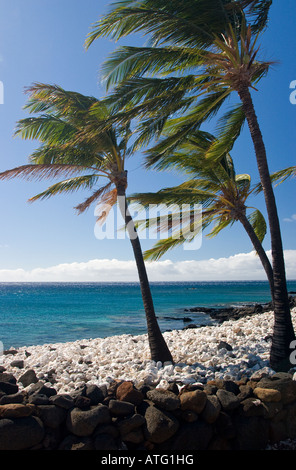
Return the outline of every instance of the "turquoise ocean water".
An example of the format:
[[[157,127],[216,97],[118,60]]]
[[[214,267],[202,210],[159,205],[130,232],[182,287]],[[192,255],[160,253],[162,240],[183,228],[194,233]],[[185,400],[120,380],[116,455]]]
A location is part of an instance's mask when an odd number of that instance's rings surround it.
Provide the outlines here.
[[[5,348],[71,341],[82,339],[111,336],[125,333],[134,334],[142,334],[146,332],[146,324],[139,285],[135,283],[1,283],[0,287],[0,340]],[[183,317],[189,317],[195,324],[211,324],[212,320],[204,313],[185,312],[184,309],[199,306],[224,306],[270,301],[268,282],[255,282],[217,282],[177,283],[152,283],[151,288],[157,316],[162,331],[183,328],[187,323],[183,323]],[[288,290],[296,292],[296,281],[288,281]]]

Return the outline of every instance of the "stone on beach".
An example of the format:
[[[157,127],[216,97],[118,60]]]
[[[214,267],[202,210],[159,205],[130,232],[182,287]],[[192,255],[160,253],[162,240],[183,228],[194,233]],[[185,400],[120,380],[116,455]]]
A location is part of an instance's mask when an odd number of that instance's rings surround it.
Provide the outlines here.
[[[69,412],[67,420],[67,426],[68,430],[77,436],[90,436],[93,432],[96,427],[100,424],[105,424],[111,422],[111,418],[110,413],[108,407],[103,405],[99,405],[86,410],[82,410],[78,408],[74,408]]]
[[[265,371],[265,375],[275,372],[269,368],[270,338],[272,333],[274,316],[272,311],[257,314],[234,320],[225,321],[221,324],[185,330],[175,330],[163,333],[166,341],[173,354],[174,363],[156,363],[151,360],[147,335],[132,336],[127,334],[105,338],[85,339],[67,343],[60,343],[21,347],[14,351],[13,361],[23,361],[24,368],[11,367],[11,355],[3,355],[0,360],[6,372],[0,373],[0,392],[13,395],[22,391],[50,396],[53,380],[55,389],[58,394],[69,394],[84,387],[85,391],[84,396],[90,399],[93,405],[104,400],[104,386],[106,390],[114,380],[118,380],[118,392],[117,399],[138,405],[143,399],[139,390],[144,386],[150,386],[167,389],[173,382],[179,387],[188,384],[202,384],[219,379],[238,380],[244,376],[249,377],[258,372]],[[7,375],[11,372],[18,380],[11,384]],[[292,317],[296,329],[296,309],[292,308]],[[292,397],[294,392],[291,388]]]

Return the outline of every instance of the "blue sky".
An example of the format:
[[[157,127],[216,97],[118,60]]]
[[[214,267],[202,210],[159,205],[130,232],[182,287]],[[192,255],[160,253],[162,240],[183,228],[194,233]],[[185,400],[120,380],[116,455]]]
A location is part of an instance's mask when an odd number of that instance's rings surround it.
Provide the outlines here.
[[[0,0],[1,13],[0,22],[0,79],[4,87],[4,104],[0,104],[0,171],[25,164],[30,153],[38,146],[38,142],[26,141],[12,137],[16,121],[26,116],[23,106],[27,100],[23,89],[35,82],[57,84],[67,89],[98,97],[104,96],[105,91],[99,80],[100,65],[117,45],[107,39],[97,40],[87,52],[83,45],[90,27],[108,7],[108,1],[86,0],[82,2],[67,0]],[[88,280],[84,266],[89,267],[90,260],[101,260],[90,278],[97,281],[123,279],[115,273],[133,259],[131,248],[128,240],[97,240],[94,234],[94,207],[84,214],[77,217],[73,207],[85,199],[86,194],[81,192],[65,197],[60,196],[44,201],[28,204],[27,199],[46,187],[46,182],[34,183],[16,179],[0,183],[0,214],[1,220],[0,243],[0,281],[27,279],[42,280],[44,272],[57,267],[49,280]],[[271,172],[295,164],[295,138],[296,106],[290,103],[290,82],[296,79],[294,22],[296,10],[295,0],[273,3],[269,26],[261,40],[261,55],[266,59],[279,61],[259,84],[259,91],[252,94],[266,145]],[[176,280],[184,277],[201,280],[205,264],[190,266],[190,261],[204,263],[210,259],[225,259],[224,268],[219,265],[208,276],[214,279],[222,276],[221,269],[225,269],[224,278],[255,277],[265,278],[262,269],[256,276],[251,263],[247,273],[241,268],[246,265],[246,259],[241,255],[237,273],[230,268],[230,260],[237,260],[241,254],[250,254],[252,247],[242,228],[237,224],[211,240],[203,237],[201,249],[194,251],[185,251],[181,248],[168,252],[159,268],[167,266],[173,279],[176,266],[183,262],[181,271],[176,270]],[[288,277],[296,279],[296,270],[291,260],[294,255],[296,235],[295,179],[275,188],[284,247],[287,251]],[[142,157],[138,152],[129,162],[129,191],[151,191],[180,182],[178,175],[143,171],[141,167]],[[238,173],[250,173],[254,182],[258,180],[258,175],[252,143],[246,126],[232,153]],[[265,212],[263,197],[259,196],[252,203]],[[126,44],[141,44],[141,38],[124,40]],[[153,242],[142,240],[143,249],[149,248]],[[270,247],[270,239],[266,236],[264,246],[267,251]],[[75,267],[79,272],[76,277],[70,274]],[[101,268],[108,265],[108,276]],[[155,267],[152,279],[157,279]]]

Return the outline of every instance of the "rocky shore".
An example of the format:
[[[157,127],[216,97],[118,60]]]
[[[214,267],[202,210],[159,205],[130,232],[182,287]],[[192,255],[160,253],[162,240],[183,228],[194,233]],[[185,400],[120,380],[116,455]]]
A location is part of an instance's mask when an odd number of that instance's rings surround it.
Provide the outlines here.
[[[217,449],[259,449],[271,447],[284,440],[293,446],[296,435],[296,367],[287,374],[275,373],[269,366],[269,351],[273,325],[273,311],[268,311],[223,321],[217,325],[164,332],[164,336],[174,355],[174,363],[155,363],[149,359],[149,349],[146,335],[126,335],[77,341],[72,343],[59,343],[8,349],[0,358],[0,450],[5,449],[90,449],[103,450],[136,449],[149,451]],[[292,308],[292,319],[296,329],[296,308]]]
[[[209,450],[259,450],[271,448],[273,444],[285,440],[293,440],[296,436],[296,383],[291,374],[279,373],[269,376],[263,372],[239,381],[221,380],[210,381],[206,384],[187,385],[180,389],[174,381],[165,389],[145,385],[137,389],[132,381],[112,381],[108,387],[92,385],[86,385],[69,394],[58,394],[54,387],[48,387],[32,373],[27,375],[26,380],[31,382],[25,391],[19,391],[16,379],[12,374],[1,372],[0,377],[0,450],[101,450],[105,451],[126,450],[141,450],[147,452]]]
[[[234,307],[221,307],[217,308],[201,306],[183,310],[187,313],[192,312],[198,312],[207,314],[214,320],[218,323],[221,323],[230,319],[237,320],[246,316],[254,315],[260,313],[272,311],[272,301],[264,304],[255,303],[250,305],[250,304]],[[296,307],[296,296],[290,294],[289,299],[291,308]],[[190,321],[190,317],[184,317],[182,321],[186,322]],[[197,325],[191,324],[190,328],[191,327],[197,327]]]

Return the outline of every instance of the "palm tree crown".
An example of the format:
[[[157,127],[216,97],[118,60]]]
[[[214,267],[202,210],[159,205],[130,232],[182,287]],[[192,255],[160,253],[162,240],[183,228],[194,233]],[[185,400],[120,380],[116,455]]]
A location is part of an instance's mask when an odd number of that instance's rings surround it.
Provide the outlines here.
[[[212,135],[198,132],[185,142],[172,154],[168,153],[153,166],[159,170],[165,170],[174,168],[186,175],[186,181],[176,187],[166,188],[154,193],[138,193],[131,196],[129,200],[139,202],[147,207],[151,204],[168,204],[172,207],[184,207],[179,218],[166,215],[150,220],[138,222],[139,226],[153,226],[160,232],[162,228],[167,229],[169,223],[172,232],[169,237],[160,240],[150,249],[143,254],[146,259],[158,259],[171,249],[183,243],[192,241],[201,231],[213,226],[207,235],[209,237],[217,236],[220,231],[238,221],[242,224],[250,238],[266,272],[270,285],[272,298],[273,296],[273,275],[271,265],[262,245],[267,229],[265,220],[261,212],[256,208],[247,206],[247,200],[258,186],[251,186],[251,177],[247,174],[236,174],[232,158],[228,153],[218,161],[207,157],[207,150],[215,140]],[[193,212],[193,204],[198,204],[202,206],[202,210],[199,216]],[[179,231],[178,222],[182,225],[181,236],[176,236],[173,230]],[[248,209],[252,209],[248,215]],[[200,216],[200,221],[196,220]]]
[[[67,91],[55,85],[36,84],[28,89],[30,96],[26,108],[32,113],[43,113],[38,116],[24,119],[18,122],[16,133],[26,139],[38,139],[42,145],[30,156],[30,163],[1,173],[0,179],[9,179],[17,176],[36,180],[57,177],[64,177],[61,181],[49,186],[46,190],[31,198],[30,201],[47,198],[57,194],[77,191],[78,189],[91,190],[91,195],[75,208],[82,214],[93,202],[100,203],[101,210],[98,219],[103,222],[112,206],[118,202],[128,231],[135,257],[148,327],[148,337],[152,359],[158,361],[172,361],[172,357],[158,326],[139,240],[134,227],[126,203],[127,173],[125,169],[125,161],[129,154],[128,141],[130,134],[129,126],[106,126],[105,121],[109,116],[109,111],[105,105],[95,98]]]

